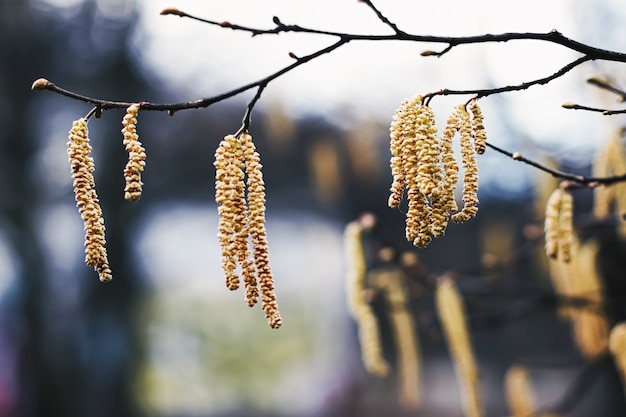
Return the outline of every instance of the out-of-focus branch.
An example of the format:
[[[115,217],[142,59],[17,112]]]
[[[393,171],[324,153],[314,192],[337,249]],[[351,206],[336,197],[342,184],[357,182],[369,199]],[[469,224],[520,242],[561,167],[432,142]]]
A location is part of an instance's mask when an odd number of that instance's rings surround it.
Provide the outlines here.
[[[626,91],[618,88],[610,84],[609,82],[596,77],[591,77],[587,79],[588,83],[597,87],[608,91],[618,95],[618,101],[622,102],[626,101]]]

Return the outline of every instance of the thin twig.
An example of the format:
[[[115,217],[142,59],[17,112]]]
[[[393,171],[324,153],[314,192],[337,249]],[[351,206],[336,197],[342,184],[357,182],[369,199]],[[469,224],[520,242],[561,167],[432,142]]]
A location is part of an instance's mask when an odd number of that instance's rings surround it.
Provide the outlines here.
[[[593,58],[586,55],[575,60],[566,65],[551,75],[541,78],[529,81],[516,85],[511,85],[497,88],[465,90],[459,90],[443,89],[423,96],[426,97],[441,95],[476,95],[476,98],[486,97],[486,96],[508,92],[524,90],[535,85],[543,85],[548,83],[553,80],[562,76],[566,73],[585,62],[592,60]]]
[[[163,104],[144,101],[141,107],[142,111],[148,110],[157,111],[169,111],[173,112],[181,110],[204,108],[227,99],[238,95],[248,90],[256,87],[265,86],[275,79],[296,68],[320,56],[328,53],[346,44],[350,41],[342,39],[337,42],[325,48],[323,48],[309,55],[297,58],[295,62],[264,78],[219,95],[187,102]],[[126,108],[133,104],[132,102],[114,101],[95,98],[79,94],[62,88],[49,81],[42,89],[48,90],[77,100],[93,104],[103,110],[118,108]]]
[[[390,27],[397,34],[406,34],[405,32],[400,30],[397,26],[397,25],[393,23],[385,16],[379,10],[370,0],[358,0],[364,3],[375,13],[379,20]]]
[[[511,153],[490,143],[486,143],[486,146],[510,158],[524,163],[552,175],[553,177],[565,180],[588,187],[593,187],[600,184],[605,185],[626,181],[626,174],[613,176],[601,177],[587,177],[568,173],[547,167],[537,162],[524,157],[518,152]]]
[[[242,121],[242,125],[239,130],[235,134],[235,136],[239,136],[242,133],[248,131],[251,120],[251,115],[254,107],[260,98],[267,84],[261,84],[252,100],[248,103],[246,111],[244,117]]]
[[[603,113],[601,114],[606,115],[610,115],[621,114],[626,113],[626,109],[612,110],[602,108],[598,108],[586,106],[568,102],[563,104],[562,107],[567,109],[580,110]]]

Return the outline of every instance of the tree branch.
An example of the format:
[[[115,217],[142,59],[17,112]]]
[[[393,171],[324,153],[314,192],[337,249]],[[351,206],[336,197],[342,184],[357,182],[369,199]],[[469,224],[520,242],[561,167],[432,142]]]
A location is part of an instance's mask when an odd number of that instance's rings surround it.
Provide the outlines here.
[[[273,80],[298,67],[320,56],[331,52],[349,42],[349,40],[340,39],[339,41],[327,47],[321,49],[309,55],[302,57],[297,57],[295,62],[264,78],[219,95],[187,102],[163,104],[143,101],[141,106],[141,110],[164,111],[174,112],[181,110],[204,108],[240,94],[255,87],[259,87],[261,91]],[[62,88],[47,80],[44,80],[46,84],[31,88],[37,90],[48,90],[71,98],[77,100],[90,103],[104,110],[115,108],[126,108],[132,104],[132,102],[115,101],[95,98],[79,94]],[[259,99],[257,98],[254,103]]]
[[[180,110],[203,108],[238,95],[250,89],[257,88],[257,92],[247,106],[240,132],[247,130],[249,126],[252,112],[266,87],[274,80],[294,69],[323,55],[327,54],[352,41],[401,41],[448,44],[440,52],[430,51],[421,52],[423,56],[440,56],[461,45],[528,40],[555,43],[583,55],[548,76],[514,85],[509,85],[495,88],[458,90],[444,89],[423,95],[427,104],[435,95],[473,95],[477,98],[508,92],[524,90],[532,86],[546,84],[564,75],[574,68],[588,61],[601,60],[626,63],[626,54],[593,47],[566,37],[556,30],[545,33],[521,33],[515,32],[459,37],[435,36],[409,34],[401,30],[392,22],[369,0],[361,0],[374,12],[379,20],[395,32],[391,35],[362,35],[338,32],[317,30],[296,25],[286,25],[277,16],[272,20],[276,26],[270,29],[261,29],[234,24],[226,21],[221,22],[200,18],[174,8],[162,10],[161,15],[174,15],[233,30],[247,32],[254,36],[294,32],[330,36],[339,38],[336,42],[309,55],[300,58],[290,53],[295,62],[259,80],[252,82],[218,95],[187,102],[162,104],[142,101],[141,110],[167,111],[171,114]],[[581,186],[592,187],[600,184],[605,185],[626,181],[626,175],[597,178],[585,177],[551,169],[521,156],[518,152],[512,153],[488,143],[490,148],[513,159],[527,164],[562,179]],[[105,100],[86,96],[61,88],[50,82],[37,80],[33,85],[34,90],[47,90],[94,105],[98,112],[113,108],[126,108],[133,103],[128,102]],[[599,79],[591,78],[587,82],[619,95],[622,100],[626,98],[625,92]],[[626,113],[626,110],[606,110],[566,103],[570,108],[601,112],[605,114]]]

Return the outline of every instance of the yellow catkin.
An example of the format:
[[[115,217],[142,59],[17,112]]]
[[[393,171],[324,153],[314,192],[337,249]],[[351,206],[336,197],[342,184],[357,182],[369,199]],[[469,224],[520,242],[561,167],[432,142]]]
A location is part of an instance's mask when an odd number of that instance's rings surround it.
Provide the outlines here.
[[[386,376],[389,372],[389,366],[382,355],[378,322],[372,310],[365,297],[366,262],[362,244],[362,233],[366,226],[363,221],[353,221],[346,226],[344,232],[344,243],[347,269],[346,278],[348,302],[349,310],[357,324],[359,341],[363,363],[367,371],[378,376]]]
[[[439,237],[444,235],[448,222],[451,213],[458,210],[454,195],[458,180],[458,172],[459,168],[454,156],[453,143],[453,139],[459,127],[461,116],[464,111],[464,105],[460,105],[455,108],[452,114],[448,119],[440,139],[441,159],[443,167],[443,175],[439,184],[438,191],[432,198],[432,231],[433,237]]]
[[[417,196],[410,202],[415,202],[415,207],[414,209],[416,214],[412,214],[412,216],[416,217],[418,224],[418,231],[417,235],[413,240],[413,245],[419,247],[426,247],[432,239],[432,209],[429,205],[426,196],[418,192]],[[409,214],[411,211],[411,205],[407,214],[407,219],[409,218]]]
[[[477,154],[483,154],[486,150],[486,144],[487,140],[486,131],[484,125],[483,115],[481,110],[476,100],[472,100],[469,104],[469,109],[473,115],[472,122],[474,133],[474,143],[475,149]]]
[[[407,190],[419,190],[419,170],[420,164],[419,155],[421,143],[418,140],[418,133],[417,131],[419,126],[418,111],[421,105],[422,96],[417,96],[409,100],[403,102],[404,111],[398,115],[401,117],[401,135],[402,139],[401,158],[402,173]]]
[[[419,176],[420,162],[419,158],[420,150],[424,143],[418,140],[418,130],[421,120],[418,113],[421,106],[422,96],[415,96],[414,98],[404,100],[401,106],[394,115],[390,130],[392,158],[392,173],[394,177],[389,203],[390,207],[398,207],[403,192],[393,187],[401,185],[406,188],[409,207],[406,217],[406,226],[405,233],[407,241],[413,241],[421,234],[420,225],[424,223],[423,217],[428,215],[422,194],[420,190]]]
[[[599,313],[589,310],[584,309],[580,310],[576,310],[572,316],[573,333],[576,344],[583,355],[587,359],[592,360],[602,355],[606,352],[608,345],[609,328],[607,318],[603,313]]]
[[[599,219],[603,219],[615,213],[619,219],[623,219],[619,223],[618,230],[619,236],[626,237],[626,222],[623,220],[626,213],[626,183],[618,183],[610,186],[599,186],[594,189],[594,203],[593,212],[595,217]],[[593,175],[599,177],[615,175],[622,175],[626,173],[626,151],[624,147],[624,133],[623,129],[618,129],[609,139],[603,148],[600,149],[595,159],[593,166]]]
[[[604,301],[602,283],[596,264],[597,255],[599,247],[597,241],[593,240],[581,245],[574,260],[574,268],[569,269],[570,275],[571,295],[574,299],[584,301],[585,305],[570,310],[570,317],[572,324],[574,340],[581,353],[588,359],[593,359],[605,353],[608,347],[609,323],[604,308]]]
[[[528,373],[525,367],[517,365],[510,368],[505,375],[505,390],[508,406],[511,413],[511,417],[533,417],[535,409],[535,400],[533,391],[529,379]]]
[[[431,208],[432,210],[431,215],[432,221],[431,228],[431,232],[433,237],[440,237],[444,235],[446,230],[450,213],[449,214],[448,208],[449,206],[444,194],[440,193],[432,197],[431,204],[432,204]]]
[[[259,291],[256,266],[254,261],[251,257],[248,240],[250,233],[248,202],[245,195],[245,179],[246,167],[244,151],[251,148],[251,136],[246,134],[241,136],[238,144],[233,143],[236,147],[236,186],[238,198],[235,207],[234,243],[236,256],[240,266],[245,290],[245,296],[246,304],[251,307],[255,305],[258,301]]]
[[[572,298],[574,289],[572,282],[575,275],[576,259],[573,262],[567,263],[560,262],[554,259],[549,259],[548,264],[551,282],[557,295],[564,301],[559,303],[558,312],[560,318],[564,320],[570,320],[573,308],[569,304],[568,300]]]
[[[265,223],[265,189],[259,155],[256,151],[252,137],[246,131],[239,136],[228,135],[221,141],[215,154],[216,182],[215,187],[219,218],[218,237],[222,252],[222,265],[226,278],[226,286],[233,291],[239,287],[240,280],[236,270],[239,264],[244,283],[246,304],[251,307],[257,303],[260,293],[264,312],[270,326],[275,329],[281,327],[282,321],[278,308],[273,277],[269,263],[269,255]]]
[[[464,205],[461,211],[452,216],[453,221],[462,223],[467,221],[476,216],[478,209],[478,200],[477,196],[478,186],[478,168],[476,159],[476,155],[472,141],[472,127],[470,117],[468,111],[463,111],[461,116],[460,127],[460,136],[462,163],[464,171],[464,178],[463,199]]]
[[[558,239],[559,243],[558,245],[560,258],[563,262],[568,263],[570,262],[572,255],[572,245],[574,241],[573,218],[573,198],[570,192],[565,190],[561,193],[560,210],[558,224]]]
[[[444,174],[441,187],[447,203],[449,212],[457,211],[457,205],[454,198],[454,192],[456,188],[458,180],[458,174],[459,168],[454,156],[453,145],[453,139],[460,126],[461,118],[465,110],[463,104],[456,107],[448,120],[443,132],[441,140],[442,159]]]
[[[237,139],[233,135],[228,135],[220,143],[216,151],[214,165],[216,169],[215,195],[215,199],[218,206],[219,222],[218,227],[218,239],[221,248],[222,262],[222,268],[225,274],[227,288],[234,290],[239,287],[239,278],[235,271],[237,266],[237,257],[234,234],[235,234],[235,220],[237,208],[237,203],[241,197],[237,181],[236,149],[232,145],[237,143]]]
[[[436,303],[438,314],[442,324],[444,335],[454,362],[458,380],[461,388],[463,408],[467,417],[479,417],[483,415],[479,391],[479,375],[467,328],[466,317],[461,297],[454,282],[450,277],[444,276],[439,282],[436,291]]]
[[[393,180],[390,190],[390,195],[388,201],[388,207],[395,208],[400,205],[406,184],[406,180],[403,163],[403,151],[406,145],[404,142],[406,136],[403,134],[407,120],[409,108],[408,109],[409,100],[404,100],[400,107],[395,111],[390,128],[390,147],[391,157],[390,164]]]
[[[104,221],[95,188],[93,173],[95,168],[91,153],[91,147],[89,143],[87,123],[86,119],[82,118],[74,122],[69,134],[68,149],[68,156],[71,166],[75,198],[79,212],[84,223],[85,237],[85,250],[86,254],[85,261],[87,265],[92,267],[97,271],[100,281],[104,282],[112,280],[112,276],[105,247],[105,230]]]
[[[138,103],[130,105],[126,110],[126,113],[122,121],[123,126],[122,133],[124,138],[123,143],[129,155],[128,161],[124,171],[125,183],[124,196],[126,200],[133,201],[137,201],[141,197],[142,189],[141,173],[146,165],[145,161],[146,157],[145,150],[139,140],[139,137],[136,131],[137,117],[140,107]]]
[[[252,138],[248,133],[242,133],[241,138],[244,149],[243,153],[247,178],[248,203],[249,215],[249,227],[252,244],[253,257],[258,276],[258,284],[260,288],[263,309],[270,326],[275,329],[280,327],[282,323],[274,290],[274,281],[269,262],[268,247],[265,224],[265,189],[259,155],[255,148]]]
[[[406,217],[406,237],[408,241],[412,241],[415,246],[426,247],[431,240],[431,217],[432,211],[425,196],[418,189],[409,189],[408,193],[409,201],[408,211]]]
[[[420,371],[420,361],[418,340],[413,319],[408,309],[409,297],[404,282],[406,278],[400,269],[388,269],[372,274],[371,280],[374,286],[384,291],[385,296],[389,309],[389,313],[398,357],[400,400],[402,407],[406,410],[414,410],[418,408],[421,400],[420,395],[421,390],[419,377]]]
[[[544,225],[546,255],[552,259],[557,259],[559,251],[559,240],[560,234],[559,230],[560,222],[561,202],[564,191],[560,188],[556,188],[550,196],[546,204],[545,218]]]
[[[609,343],[609,347],[622,379],[626,384],[626,323],[622,322],[614,326],[610,332]]]
[[[435,193],[440,180],[441,173],[440,160],[440,149],[435,122],[435,117],[433,111],[428,106],[419,104],[415,108],[417,127],[417,134],[416,139],[418,143],[417,154],[419,162],[417,179],[420,191],[423,195],[430,196]]]
[[[570,192],[561,188],[556,188],[547,200],[544,224],[545,240],[545,247],[546,255],[551,259],[557,259],[566,263],[570,262],[572,257],[575,239],[573,224],[573,198]]]

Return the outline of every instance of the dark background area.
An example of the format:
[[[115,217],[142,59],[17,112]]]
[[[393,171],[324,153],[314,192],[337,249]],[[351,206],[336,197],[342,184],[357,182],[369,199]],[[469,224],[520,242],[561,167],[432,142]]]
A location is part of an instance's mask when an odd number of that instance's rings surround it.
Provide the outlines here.
[[[96,183],[105,216],[109,257],[116,279],[108,285],[99,284],[92,271],[81,264],[59,269],[42,237],[42,215],[59,203],[73,203],[69,168],[66,185],[55,188],[46,169],[44,149],[64,150],[46,141],[67,142],[67,136],[51,138],[46,129],[61,121],[49,117],[51,109],[66,108],[66,126],[89,111],[89,107],[47,92],[30,92],[32,81],[43,76],[68,89],[96,97],[164,102],[184,100],[145,74],[127,44],[137,18],[132,12],[113,20],[99,15],[95,2],[85,1],[71,19],[35,0],[1,0],[0,9],[0,235],[9,253],[14,277],[0,294],[0,416],[127,416],[166,415],[141,406],[135,386],[146,348],[139,311],[152,284],[135,260],[133,226],[153,208],[169,202],[206,205],[207,210],[214,210],[212,157],[218,139],[239,127],[243,107],[226,103],[199,111],[181,112],[172,118],[160,113],[142,113],[140,129],[148,154],[149,167],[144,176],[145,192],[139,204],[129,204],[120,197],[124,179],[120,173],[126,159],[119,134],[121,111],[107,111],[91,131],[95,138]],[[446,236],[418,254],[425,270],[406,272],[420,291],[412,302],[424,362],[450,361],[435,314],[432,294],[438,275],[454,270],[466,301],[478,362],[485,370],[486,407],[488,416],[507,415],[500,380],[509,366],[521,360],[563,390],[537,394],[549,405],[561,405],[565,415],[623,416],[625,412],[622,384],[609,355],[587,364],[574,347],[568,326],[556,317],[557,301],[552,291],[542,255],[543,238],[535,233],[542,215],[536,208],[533,190],[499,198],[493,195],[482,200],[478,218],[462,226],[451,226]],[[313,117],[274,123],[270,107],[261,107],[253,120],[256,142],[263,159],[266,183],[271,192],[267,212],[280,208],[312,212],[343,225],[367,211],[376,214],[379,223],[365,240],[372,269],[380,266],[376,254],[381,247],[391,247],[398,253],[416,250],[404,240],[404,214],[386,207],[389,183],[386,126],[371,125],[375,141],[360,142],[357,131],[350,132]],[[409,412],[399,409],[395,379],[378,380],[364,374],[356,358],[354,371],[319,416],[447,415],[431,400],[423,411]],[[577,194],[577,211],[586,235],[601,237],[601,262],[612,321],[624,319],[623,299],[624,243],[616,237],[613,227],[600,227],[585,221],[591,195],[583,191]],[[376,298],[372,304],[380,316],[385,353],[393,364],[394,352],[383,300]],[[257,410],[237,410],[227,415],[249,415]],[[276,138],[283,135],[289,146],[276,146]],[[358,359],[358,347],[353,336],[352,355]]]

